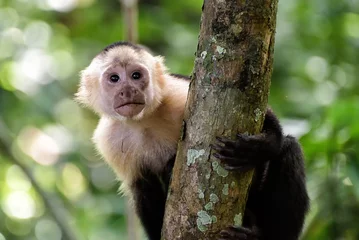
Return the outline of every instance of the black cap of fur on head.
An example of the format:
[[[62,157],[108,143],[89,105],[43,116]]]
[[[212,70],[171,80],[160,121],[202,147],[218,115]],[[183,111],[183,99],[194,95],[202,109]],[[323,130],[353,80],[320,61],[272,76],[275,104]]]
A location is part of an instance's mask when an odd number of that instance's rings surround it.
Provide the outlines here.
[[[136,51],[146,51],[152,54],[152,51],[151,51],[145,46],[124,41],[119,41],[114,43],[113,43],[109,45],[103,49],[102,53],[106,53],[110,50],[114,48],[124,46],[129,47]]]

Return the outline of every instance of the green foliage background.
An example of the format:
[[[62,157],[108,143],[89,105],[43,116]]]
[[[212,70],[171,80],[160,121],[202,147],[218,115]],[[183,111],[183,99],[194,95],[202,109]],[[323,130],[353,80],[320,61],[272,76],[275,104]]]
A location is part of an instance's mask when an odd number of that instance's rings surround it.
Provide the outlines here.
[[[45,205],[42,196],[35,191],[35,187],[24,174],[21,166],[25,166],[51,199],[57,211],[63,213],[71,229],[75,231],[78,239],[102,240],[127,239],[125,200],[117,194],[118,185],[112,172],[95,152],[90,139],[98,118],[92,113],[79,107],[72,99],[78,85],[78,72],[90,63],[92,58],[108,44],[123,39],[123,18],[119,2],[114,0],[0,0],[0,221],[0,240],[50,240],[65,239],[63,233]],[[279,4],[275,53],[275,62],[270,99],[271,106],[282,120],[285,131],[299,137],[306,155],[307,183],[312,202],[302,239],[359,239],[359,51],[359,1],[351,0],[336,1],[332,0],[281,0]],[[192,70],[198,35],[202,1],[196,0],[142,0],[139,5],[139,34],[140,42],[166,58],[166,62],[172,72],[190,75]]]

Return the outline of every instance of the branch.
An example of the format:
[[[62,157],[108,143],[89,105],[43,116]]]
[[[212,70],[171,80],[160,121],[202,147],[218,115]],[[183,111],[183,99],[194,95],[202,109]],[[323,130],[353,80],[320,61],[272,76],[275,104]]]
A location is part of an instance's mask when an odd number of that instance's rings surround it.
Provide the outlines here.
[[[137,43],[138,39],[137,21],[138,17],[138,7],[137,0],[120,0],[120,1],[122,5],[122,10],[124,18],[124,25],[123,23],[125,34],[124,32],[124,37],[126,41],[133,43]]]

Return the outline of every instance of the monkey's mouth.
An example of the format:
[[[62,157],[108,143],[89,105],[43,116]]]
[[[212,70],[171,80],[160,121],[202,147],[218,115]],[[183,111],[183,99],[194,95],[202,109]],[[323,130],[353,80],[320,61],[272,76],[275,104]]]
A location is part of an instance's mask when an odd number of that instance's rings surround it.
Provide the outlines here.
[[[143,102],[125,102],[115,107],[115,111],[122,116],[127,117],[132,117],[138,114],[142,111],[145,106],[145,103]]]
[[[129,105],[143,105],[146,103],[140,102],[125,102],[127,103],[120,104],[120,105],[116,107],[116,109],[119,108]]]

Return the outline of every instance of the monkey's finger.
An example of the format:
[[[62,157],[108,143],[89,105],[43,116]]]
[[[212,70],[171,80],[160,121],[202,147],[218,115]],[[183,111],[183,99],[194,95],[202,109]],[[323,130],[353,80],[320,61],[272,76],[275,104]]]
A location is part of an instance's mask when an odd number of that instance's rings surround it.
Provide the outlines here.
[[[227,239],[245,240],[247,239],[247,235],[244,233],[238,233],[229,229],[225,229],[227,230],[223,230],[220,232],[220,236],[223,238],[229,240]]]
[[[239,167],[249,165],[253,165],[249,159],[250,158],[244,158],[232,157],[220,155],[221,156],[216,158],[221,161],[221,163],[226,165],[235,166]]]
[[[237,137],[237,143],[244,144],[252,145],[258,143],[265,143],[266,141],[266,136],[263,134],[253,135],[247,136],[249,135],[238,134]]]
[[[255,168],[252,166],[246,165],[248,166],[233,166],[224,164],[223,167],[225,170],[230,171],[246,172],[253,169]]]
[[[230,226],[229,225],[228,229],[235,232],[242,232],[248,234],[252,234],[252,230],[244,227],[232,226],[234,225]]]
[[[228,147],[234,147],[235,145],[235,141],[229,139],[224,137],[218,137],[217,135],[216,140],[221,143],[222,143]]]
[[[218,144],[214,144],[213,143],[212,148],[222,155],[231,156],[235,155],[234,154],[234,150],[232,148],[224,147]]]
[[[234,236],[226,229],[227,230],[223,230],[220,232],[220,236],[223,237],[227,237],[225,238],[232,237]]]
[[[238,171],[242,172],[242,167],[237,166],[233,166],[224,164],[223,167],[225,170],[230,171]]]
[[[236,234],[243,233],[247,235],[248,236],[254,237],[258,237],[259,235],[257,231],[244,227],[230,226],[229,228],[228,226],[228,231],[230,231]]]
[[[251,136],[247,134],[238,133],[237,135],[236,135],[238,140],[240,140],[245,141],[243,142],[249,141]]]
[[[213,156],[218,159],[223,163],[228,163],[234,165],[241,165],[240,162],[241,162],[238,158],[229,156],[223,155],[219,153],[213,153]],[[243,165],[243,162],[242,163]]]
[[[215,150],[217,151],[221,151],[224,147],[224,146],[217,144],[210,144],[210,147]]]

